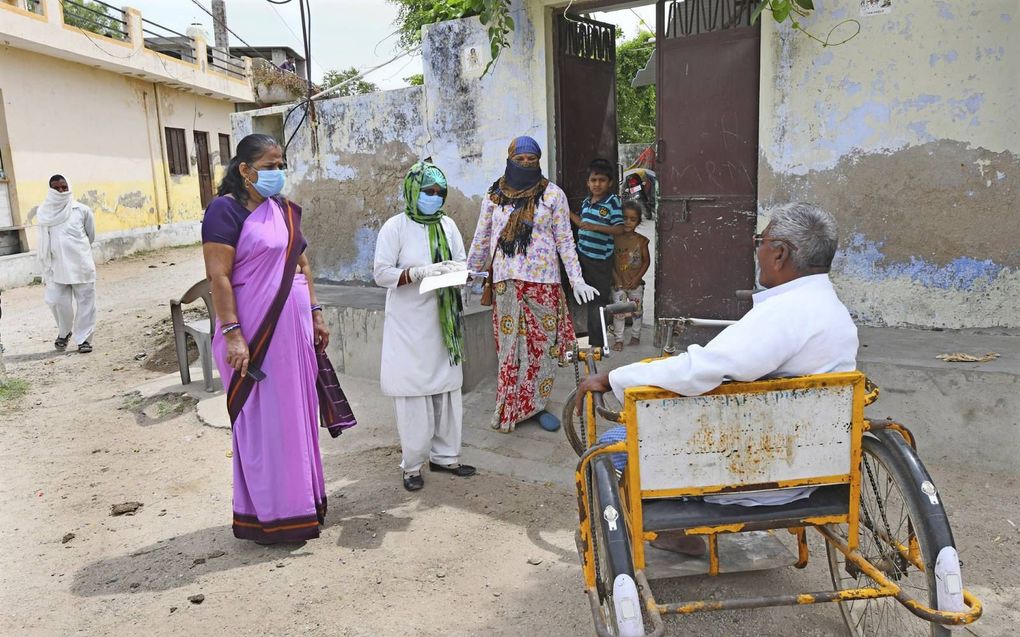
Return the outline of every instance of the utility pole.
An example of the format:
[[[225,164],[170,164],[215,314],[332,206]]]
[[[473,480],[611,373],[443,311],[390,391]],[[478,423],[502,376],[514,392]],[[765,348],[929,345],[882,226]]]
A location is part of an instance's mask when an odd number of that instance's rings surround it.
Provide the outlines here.
[[[229,48],[226,11],[225,6],[225,0],[212,0],[212,11],[214,31],[214,39],[215,47],[227,52]]]

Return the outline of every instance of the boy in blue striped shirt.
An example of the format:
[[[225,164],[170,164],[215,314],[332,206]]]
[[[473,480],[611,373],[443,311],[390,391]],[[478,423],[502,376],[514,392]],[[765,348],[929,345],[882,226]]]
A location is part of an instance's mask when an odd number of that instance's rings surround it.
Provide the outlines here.
[[[587,305],[587,320],[589,345],[593,347],[604,347],[599,308],[611,303],[614,262],[614,236],[624,233],[621,201],[614,188],[614,167],[606,159],[595,159],[590,164],[588,182],[590,196],[584,200],[580,214],[571,213],[572,220],[578,228],[577,250],[584,280],[598,291],[598,297]]]

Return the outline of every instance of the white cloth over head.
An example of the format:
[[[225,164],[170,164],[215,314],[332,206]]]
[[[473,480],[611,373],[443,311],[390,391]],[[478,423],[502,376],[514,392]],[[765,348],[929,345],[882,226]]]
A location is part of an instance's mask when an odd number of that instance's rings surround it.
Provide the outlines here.
[[[39,228],[39,241],[37,252],[45,281],[66,285],[71,285],[96,282],[96,269],[91,246],[95,239],[95,228],[93,212],[89,207],[74,200],[71,191],[61,193],[51,188],[44,203],[37,208],[36,217]]]

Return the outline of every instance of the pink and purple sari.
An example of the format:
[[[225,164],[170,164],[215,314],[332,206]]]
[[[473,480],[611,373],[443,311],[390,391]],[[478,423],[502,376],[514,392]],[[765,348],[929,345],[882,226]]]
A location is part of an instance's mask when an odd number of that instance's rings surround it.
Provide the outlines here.
[[[317,367],[308,284],[303,274],[295,274],[297,259],[306,245],[300,231],[300,208],[268,199],[251,213],[231,197],[219,197],[210,204],[203,222],[203,240],[234,245],[235,257],[231,279],[241,328],[249,344],[251,360],[266,374],[258,383],[249,376],[243,379],[227,364],[225,338],[221,335],[219,323],[213,335],[213,353],[225,387],[232,424],[233,452],[233,529],[235,537],[263,542],[289,542],[317,538],[326,513],[327,501],[318,443],[319,404],[316,389]]]

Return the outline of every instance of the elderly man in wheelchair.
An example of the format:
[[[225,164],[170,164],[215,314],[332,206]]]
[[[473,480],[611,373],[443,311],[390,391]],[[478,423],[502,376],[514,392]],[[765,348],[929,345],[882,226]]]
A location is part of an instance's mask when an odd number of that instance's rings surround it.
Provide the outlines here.
[[[962,589],[959,562],[938,493],[912,448],[913,436],[897,423],[872,423],[863,418],[863,406],[878,395],[856,369],[858,330],[827,276],[838,245],[835,218],[816,206],[795,202],[773,209],[767,229],[755,239],[762,292],[755,294],[753,309],[703,347],[693,344],[686,353],[586,377],[577,387],[578,414],[592,394],[612,391],[624,406],[622,425],[605,430],[583,456],[577,472],[581,522],[579,546],[598,634],[644,635],[636,583],[660,635],[662,614],[836,601],[853,635],[943,635],[944,624],[966,624],[980,616],[980,604]],[[826,539],[834,592],[663,605],[656,604],[645,579],[645,540],[658,549],[696,556],[710,552],[710,575],[719,574],[718,535],[723,533],[786,528],[797,538],[800,568],[809,560],[804,528],[816,528]],[[907,611],[897,615],[870,603],[893,598]]]

